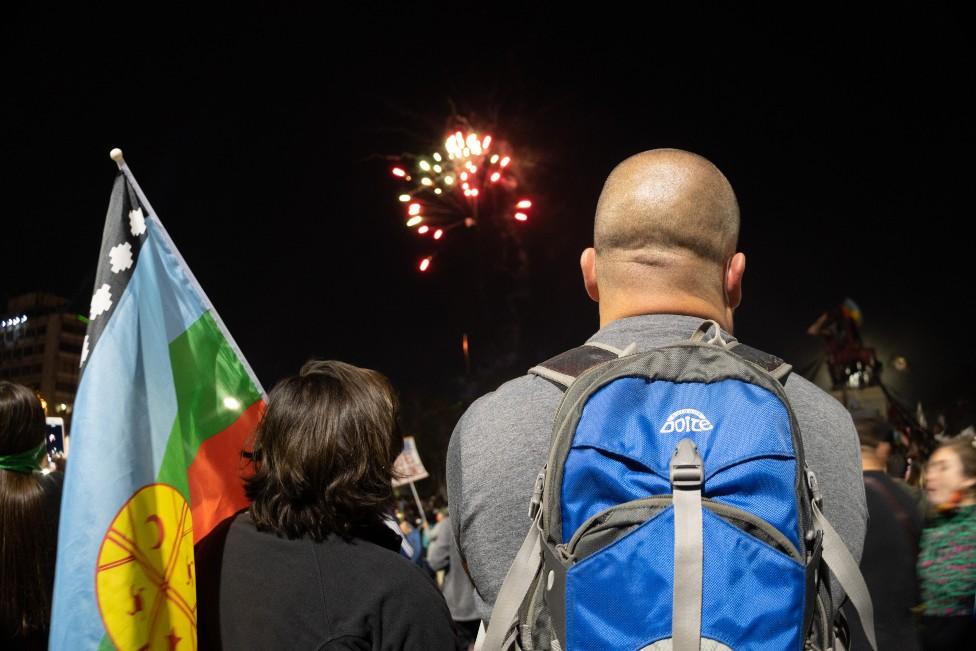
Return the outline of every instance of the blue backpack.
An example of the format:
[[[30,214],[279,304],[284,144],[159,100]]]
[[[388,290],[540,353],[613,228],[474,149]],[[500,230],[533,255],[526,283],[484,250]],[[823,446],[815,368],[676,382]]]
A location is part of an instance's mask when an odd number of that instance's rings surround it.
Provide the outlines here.
[[[814,475],[805,465],[799,428],[782,386],[791,368],[780,360],[740,344],[726,343],[716,323],[705,321],[689,341],[635,354],[593,344],[569,351],[529,371],[566,389],[555,417],[548,462],[538,477],[530,505],[531,527],[498,595],[482,649],[655,650],[823,650],[845,648],[843,621],[833,618],[827,566],[857,609],[871,646],[875,648],[870,599],[854,559],[820,511],[821,495]]]

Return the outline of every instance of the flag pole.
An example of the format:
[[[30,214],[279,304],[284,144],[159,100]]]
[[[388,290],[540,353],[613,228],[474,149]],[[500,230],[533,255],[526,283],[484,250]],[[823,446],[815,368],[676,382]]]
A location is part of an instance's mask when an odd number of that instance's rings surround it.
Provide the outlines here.
[[[418,508],[419,512],[423,525],[425,529],[429,535],[430,530],[429,526],[423,506],[418,493],[412,480],[409,483]]]

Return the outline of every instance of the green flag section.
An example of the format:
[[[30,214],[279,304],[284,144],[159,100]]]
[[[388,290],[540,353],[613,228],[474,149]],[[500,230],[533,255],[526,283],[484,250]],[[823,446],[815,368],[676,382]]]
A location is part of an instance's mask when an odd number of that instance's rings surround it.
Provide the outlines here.
[[[243,491],[241,450],[257,425],[263,406],[262,396],[236,354],[225,338],[209,310],[169,345],[178,411],[157,478],[157,482],[171,485],[181,492],[191,506],[195,542],[208,533],[215,525],[247,504]]]

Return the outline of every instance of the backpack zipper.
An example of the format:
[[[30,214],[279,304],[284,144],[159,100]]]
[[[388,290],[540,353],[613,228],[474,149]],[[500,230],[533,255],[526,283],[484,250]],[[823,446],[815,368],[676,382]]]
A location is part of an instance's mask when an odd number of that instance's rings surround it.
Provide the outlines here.
[[[760,530],[775,543],[771,544],[745,530],[744,533],[787,555],[800,564],[804,564],[801,554],[783,533],[761,518],[747,511],[707,498],[702,497],[702,505],[727,522],[735,520],[746,523]],[[568,543],[555,545],[555,548],[562,560],[569,564],[577,561],[575,553],[580,540],[591,531],[600,519],[618,511],[670,505],[673,497],[668,495],[657,495],[613,506],[590,517],[576,531]],[[734,522],[729,522],[741,530]]]

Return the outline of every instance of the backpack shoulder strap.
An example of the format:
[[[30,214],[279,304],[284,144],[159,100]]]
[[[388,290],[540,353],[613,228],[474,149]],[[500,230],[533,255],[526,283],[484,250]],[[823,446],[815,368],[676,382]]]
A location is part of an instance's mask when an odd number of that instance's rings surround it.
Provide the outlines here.
[[[481,647],[482,651],[507,651],[515,646],[519,633],[518,622],[518,612],[542,566],[541,546],[542,540],[539,526],[541,515],[540,510],[535,513],[527,535],[506,575],[493,607],[484,641]]]
[[[876,641],[872,601],[868,589],[860,571],[858,562],[855,560],[839,535],[823,515],[815,499],[812,505],[815,526],[823,532],[823,541],[822,558],[851,602],[859,618],[871,649],[876,651],[878,647]]]
[[[528,373],[544,378],[564,391],[580,375],[587,370],[607,361],[629,354],[634,350],[636,344],[632,344],[623,350],[597,342],[592,342],[559,354],[540,364],[529,369]]]
[[[783,360],[775,356],[745,345],[740,343],[734,343],[729,347],[729,351],[741,358],[761,368],[767,372],[782,385],[785,385],[788,378],[792,370],[792,366]]]
[[[768,373],[782,385],[784,385],[792,369],[791,365],[777,357],[735,341],[726,341],[719,324],[712,320],[704,320],[690,337],[690,341],[698,343],[702,342],[717,345],[731,352],[740,358],[760,368]]]

